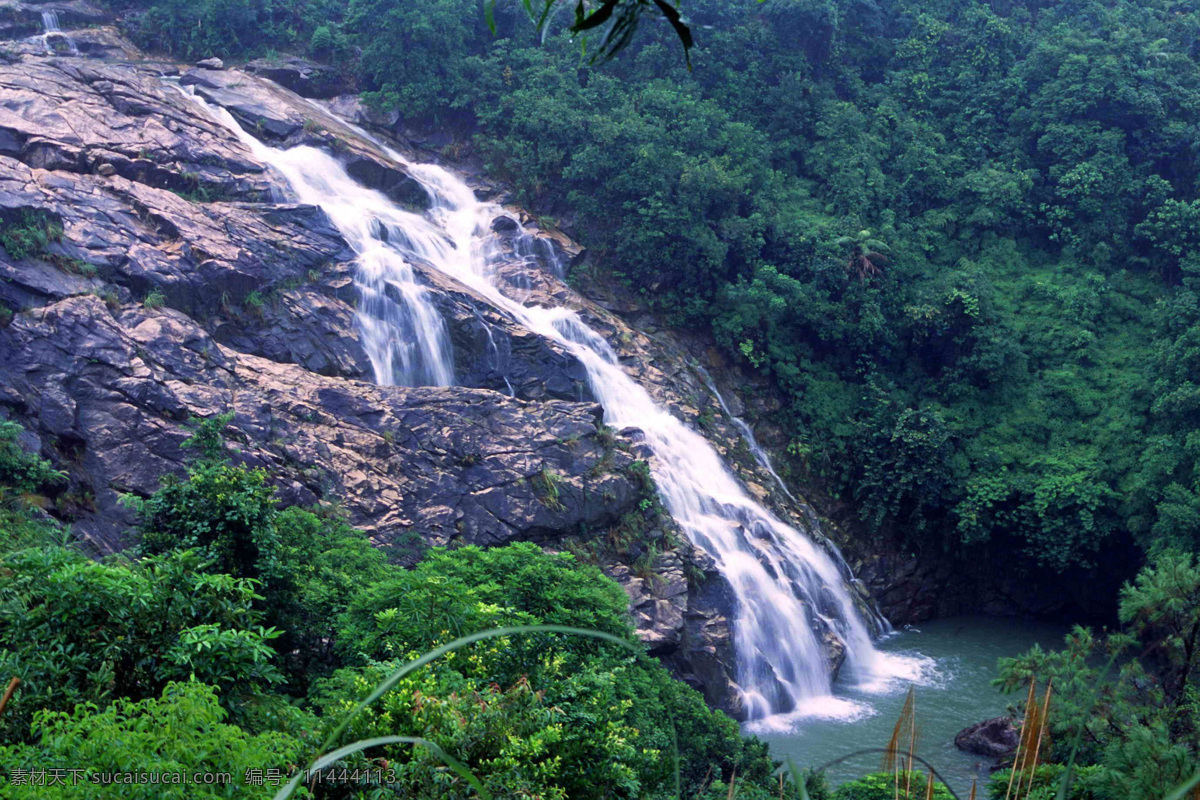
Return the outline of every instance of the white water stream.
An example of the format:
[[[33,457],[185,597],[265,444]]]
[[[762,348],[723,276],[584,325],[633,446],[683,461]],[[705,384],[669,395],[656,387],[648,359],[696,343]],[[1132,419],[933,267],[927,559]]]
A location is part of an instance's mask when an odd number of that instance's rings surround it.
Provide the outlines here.
[[[866,691],[890,692],[900,685],[922,680],[930,662],[921,658],[879,653],[835,561],[809,537],[783,522],[749,496],[707,440],[660,407],[622,368],[611,346],[567,308],[527,307],[500,293],[494,268],[504,258],[511,259],[489,227],[495,217],[513,215],[493,203],[481,202],[461,179],[437,165],[411,163],[388,149],[426,189],[432,206],[424,216],[401,209],[382,194],[355,183],[333,157],[306,145],[285,151],[268,147],[250,136],[223,109],[212,109],[255,153],[288,181],[298,201],[320,205],[359,255],[360,321],[379,383],[449,384],[454,374],[444,324],[415,279],[411,263],[423,263],[476,290],[526,328],[561,344],[582,362],[610,427],[640,429],[654,454],[650,464],[663,504],[690,540],[713,556],[735,595],[734,641],[742,699],[747,718],[764,727],[784,729],[803,717],[853,718],[870,712],[869,705],[833,696],[823,636],[837,636],[847,649],[841,678]],[[517,255],[533,253],[534,242],[517,240]]]
[[[41,11],[44,32],[41,38],[47,54],[54,55],[57,51],[51,40],[57,38],[63,41],[68,51],[75,56],[79,53],[74,40],[62,33],[58,15],[54,9]]]

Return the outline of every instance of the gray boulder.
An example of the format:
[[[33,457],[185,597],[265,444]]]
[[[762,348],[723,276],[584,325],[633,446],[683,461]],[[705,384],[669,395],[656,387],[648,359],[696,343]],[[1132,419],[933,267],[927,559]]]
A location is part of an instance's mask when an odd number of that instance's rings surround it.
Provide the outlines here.
[[[975,754],[995,759],[1000,758],[1015,751],[1020,741],[1020,734],[1011,717],[998,717],[974,724],[962,730],[955,736],[954,743],[958,749]]]

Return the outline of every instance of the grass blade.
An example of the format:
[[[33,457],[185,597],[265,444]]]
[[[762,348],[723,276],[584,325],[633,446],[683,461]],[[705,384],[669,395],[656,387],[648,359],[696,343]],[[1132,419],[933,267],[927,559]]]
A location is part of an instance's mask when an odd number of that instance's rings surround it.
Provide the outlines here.
[[[347,715],[328,737],[321,748],[322,752],[328,750],[357,716],[392,689],[408,675],[451,652],[479,641],[507,636],[541,633],[556,633],[596,639],[617,645],[631,652],[639,658],[647,657],[644,647],[612,634],[587,629],[554,625],[530,625],[491,629],[461,637],[437,648],[402,666],[378,684],[374,690]],[[682,799],[678,739],[673,714],[670,718],[675,777],[675,796]],[[420,740],[423,746],[437,748],[434,744]],[[437,749],[434,754],[439,754],[449,760],[448,755]],[[361,743],[347,746],[358,749]],[[315,763],[330,756],[321,756]],[[291,795],[280,795],[280,800]]]
[[[496,0],[485,0],[485,4],[484,8],[485,14],[485,21],[490,32],[494,37],[497,31],[495,15]]]
[[[1184,800],[1190,791],[1200,785],[1200,769],[1192,778],[1174,789],[1171,793],[1164,797],[1164,800]]]
[[[275,796],[274,800],[288,800],[308,773],[317,772],[349,755],[373,747],[388,744],[407,743],[424,747],[441,760],[474,788],[478,795],[485,800],[491,800],[491,795],[482,784],[467,767],[444,751],[436,743],[417,737],[395,736],[388,736],[362,740],[342,747],[315,760],[306,771],[297,773]]]

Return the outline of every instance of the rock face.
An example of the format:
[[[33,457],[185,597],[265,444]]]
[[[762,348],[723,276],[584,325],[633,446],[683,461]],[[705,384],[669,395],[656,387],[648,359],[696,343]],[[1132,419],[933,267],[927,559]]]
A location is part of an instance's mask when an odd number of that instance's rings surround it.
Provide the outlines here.
[[[624,470],[634,459],[599,440],[600,410],[596,405],[553,401],[533,405],[485,390],[404,389],[318,376],[301,367],[236,352],[220,345],[184,314],[170,309],[148,310],[134,306],[111,310],[98,297],[81,294],[15,316],[0,338],[0,404],[39,436],[45,450],[72,473],[71,493],[88,499],[95,511],[78,515],[75,529],[103,553],[129,545],[123,531],[129,522],[117,501],[120,492],[153,493],[162,474],[178,472],[186,460],[179,443],[188,436],[187,420],[232,410],[241,461],[268,469],[288,503],[339,499],[354,522],[381,545],[466,543],[494,545],[517,539],[543,540],[580,526],[603,527],[635,502],[640,492]],[[536,478],[553,473],[556,495],[551,503]]]
[[[965,728],[955,736],[954,743],[958,749],[975,754],[997,759],[1014,752],[1019,743],[1020,734],[1011,717],[1000,717],[987,720]]]
[[[344,94],[352,90],[349,82],[333,68],[298,58],[282,58],[278,59],[257,59],[246,64],[245,71],[269,79],[304,97],[313,98],[330,98]]]

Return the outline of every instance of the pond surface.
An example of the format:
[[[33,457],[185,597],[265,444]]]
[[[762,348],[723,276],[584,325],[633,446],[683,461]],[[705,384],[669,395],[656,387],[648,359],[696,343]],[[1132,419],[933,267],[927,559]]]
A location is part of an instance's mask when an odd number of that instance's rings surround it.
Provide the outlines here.
[[[916,752],[935,766],[961,798],[967,798],[973,778],[979,777],[981,798],[990,763],[981,757],[959,751],[952,742],[956,733],[971,724],[1007,713],[1007,707],[1019,698],[1003,695],[990,684],[997,675],[997,658],[1020,654],[1036,643],[1048,648],[1059,646],[1067,630],[1065,625],[983,617],[955,617],[913,626],[880,643],[879,649],[899,657],[931,661],[918,677],[915,703],[918,731]],[[811,718],[790,722],[784,731],[750,723],[746,729],[769,743],[774,758],[791,759],[799,766],[816,766],[859,749],[887,746],[903,705],[909,684],[898,680],[887,688],[843,686],[835,687],[839,697],[859,712],[835,718]],[[882,754],[865,754],[828,769],[827,775],[834,785],[881,768]]]

